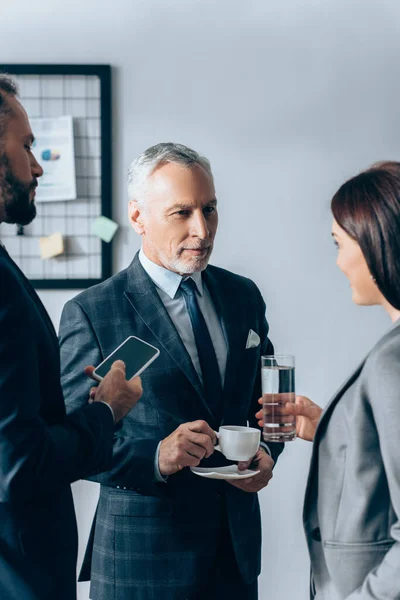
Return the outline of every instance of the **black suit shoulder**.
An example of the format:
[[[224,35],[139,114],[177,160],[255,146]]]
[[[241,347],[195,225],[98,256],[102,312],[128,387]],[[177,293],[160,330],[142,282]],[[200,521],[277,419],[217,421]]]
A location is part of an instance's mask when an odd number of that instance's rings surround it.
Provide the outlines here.
[[[207,266],[207,270],[222,281],[228,283],[232,285],[243,286],[246,288],[254,290],[254,288],[258,289],[255,283],[251,279],[241,275],[235,273],[226,269],[212,265]]]
[[[244,302],[253,301],[260,302],[265,308],[265,302],[258,287],[253,280],[242,275],[237,274],[222,268],[211,265],[209,265],[206,270],[207,273],[217,281],[228,295],[232,295],[232,298],[236,300],[240,298]]]
[[[128,268],[127,268],[112,276],[104,281],[89,288],[80,293],[71,300],[66,303],[67,305],[71,302],[76,302],[84,308],[88,305],[92,305],[93,299],[94,298],[100,302],[104,300],[108,302],[112,302],[113,298],[118,297],[122,294],[126,286]]]
[[[108,303],[112,306],[118,306],[124,293],[128,286],[135,288],[135,273],[138,273],[137,269],[140,268],[140,277],[147,277],[136,255],[132,263],[126,268],[104,281],[83,291],[71,300],[66,303],[66,307],[72,303],[78,304],[86,314],[93,317],[97,306],[99,311],[103,312],[104,303]],[[228,295],[244,303],[255,302],[265,310],[265,304],[259,289],[255,283],[250,279],[246,277],[217,266],[209,265],[205,272],[207,277],[213,278],[223,289]],[[139,291],[139,286],[143,283],[143,279],[139,279],[137,286]]]
[[[0,248],[0,293],[3,298],[12,297],[18,302],[21,298],[20,290],[22,285],[21,273],[20,274],[17,266],[7,254]]]

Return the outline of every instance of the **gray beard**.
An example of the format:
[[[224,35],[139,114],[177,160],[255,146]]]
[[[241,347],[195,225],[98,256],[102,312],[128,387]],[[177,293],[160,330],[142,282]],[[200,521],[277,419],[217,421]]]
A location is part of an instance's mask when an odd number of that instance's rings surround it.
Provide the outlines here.
[[[158,251],[162,264],[169,270],[181,274],[191,274],[195,272],[199,272],[205,270],[208,264],[211,255],[211,251],[206,258],[200,259],[193,258],[191,261],[184,260],[179,258],[167,259],[167,258],[162,251]]]

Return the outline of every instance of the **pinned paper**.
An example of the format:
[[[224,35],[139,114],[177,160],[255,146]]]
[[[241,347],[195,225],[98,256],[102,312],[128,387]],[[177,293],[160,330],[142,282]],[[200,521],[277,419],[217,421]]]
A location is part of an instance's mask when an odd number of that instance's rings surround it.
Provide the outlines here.
[[[73,116],[60,116],[62,117],[38,118],[30,119],[32,128],[35,132],[34,153],[41,158],[44,171],[40,186],[36,189],[36,203],[59,201],[63,202],[77,199],[74,143]]]
[[[118,224],[104,216],[99,216],[92,224],[92,233],[100,238],[106,242],[110,242],[115,234],[118,228]]]
[[[43,161],[50,161],[59,160],[61,157],[61,153],[58,151],[53,150],[49,149],[45,149],[47,150],[43,150],[41,156]]]
[[[57,232],[47,237],[40,237],[39,242],[41,255],[41,259],[47,259],[55,257],[60,255],[64,253],[64,246],[63,237],[61,233]]]

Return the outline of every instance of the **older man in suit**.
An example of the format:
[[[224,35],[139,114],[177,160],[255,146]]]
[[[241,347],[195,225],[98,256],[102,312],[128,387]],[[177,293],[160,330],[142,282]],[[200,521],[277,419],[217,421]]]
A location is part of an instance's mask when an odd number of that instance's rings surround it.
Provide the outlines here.
[[[76,596],[76,573],[77,531],[70,485],[73,481],[108,468],[112,454],[114,420],[119,421],[138,400],[141,394],[140,380],[127,382],[124,375],[124,364],[116,365],[97,390],[95,403],[88,405],[88,395],[80,399],[82,406],[67,417],[61,389],[58,341],[51,321],[32,286],[0,243],[0,554],[0,600],[73,600]],[[35,189],[43,172],[32,152],[33,136],[26,113],[17,98],[17,86],[10,77],[0,73],[0,222],[26,225],[35,218]]]
[[[91,576],[91,599],[148,600],[180,600],[238,598],[245,600],[257,599],[257,578],[260,572],[261,530],[257,492],[267,485],[282,445],[260,448],[253,460],[260,472],[249,479],[229,482],[197,477],[189,467],[225,465],[227,461],[214,451],[215,431],[221,424],[256,425],[254,414],[260,392],[260,355],[272,351],[262,296],[252,281],[208,264],[218,224],[217,203],[209,161],[181,144],[159,144],[146,151],[132,163],[129,174],[129,216],[132,227],[142,238],[142,248],[128,268],[65,304],[60,327],[63,388],[69,410],[76,410],[89,387],[81,376],[82,352],[97,364],[128,335],[136,335],[161,349],[160,357],[143,373],[144,397],[115,435],[113,466],[109,472],[93,479],[101,483],[100,498],[81,578]]]

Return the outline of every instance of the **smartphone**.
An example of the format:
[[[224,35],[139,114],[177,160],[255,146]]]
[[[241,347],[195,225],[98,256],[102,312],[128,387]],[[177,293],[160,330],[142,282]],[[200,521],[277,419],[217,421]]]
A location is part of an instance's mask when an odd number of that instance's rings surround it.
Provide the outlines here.
[[[126,369],[126,379],[128,380],[142,373],[159,355],[160,351],[155,347],[135,336],[130,336],[123,342],[102,362],[97,366],[92,375],[100,381],[102,380],[111,368],[114,361],[121,360],[125,363]]]

